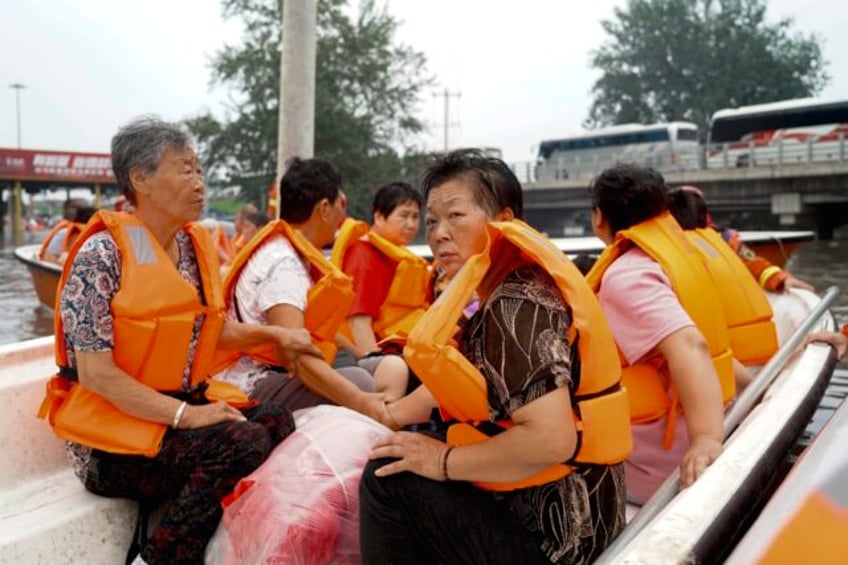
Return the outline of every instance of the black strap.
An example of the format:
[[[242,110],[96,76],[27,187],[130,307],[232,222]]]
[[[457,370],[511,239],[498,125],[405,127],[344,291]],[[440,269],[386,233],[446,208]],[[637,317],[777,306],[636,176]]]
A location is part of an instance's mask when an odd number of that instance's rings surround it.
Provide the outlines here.
[[[130,565],[140,553],[148,538],[148,526],[151,509],[150,503],[143,499],[138,501],[139,507],[137,521],[132,540],[126,556],[125,564]]]

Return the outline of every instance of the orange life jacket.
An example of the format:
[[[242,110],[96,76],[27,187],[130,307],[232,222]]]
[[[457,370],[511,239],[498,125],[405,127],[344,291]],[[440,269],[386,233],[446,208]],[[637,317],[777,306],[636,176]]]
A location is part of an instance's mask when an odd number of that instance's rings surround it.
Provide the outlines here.
[[[326,361],[331,364],[337,352],[335,336],[340,331],[354,298],[351,279],[337,268],[297,230],[281,219],[265,225],[236,256],[224,282],[224,296],[227,308],[235,298],[235,288],[242,271],[253,254],[273,235],[278,234],[286,238],[298,254],[309,266],[314,283],[308,293],[304,322],[306,329],[310,331],[315,344],[322,352]],[[264,345],[242,353],[270,365],[281,365],[272,345]],[[213,372],[219,371],[233,364],[243,354],[220,351]]]
[[[468,301],[485,277],[494,282],[502,280],[515,264],[538,264],[554,279],[565,301],[572,308],[573,322],[568,336],[561,336],[578,347],[581,366],[578,388],[572,398],[574,421],[578,434],[578,448],[570,462],[555,465],[523,480],[507,483],[474,483],[483,489],[503,491],[544,484],[568,475],[577,464],[613,464],[624,460],[632,448],[626,391],[620,385],[621,368],[615,355],[615,342],[595,297],[576,267],[545,237],[519,220],[489,223],[490,248],[468,260],[445,291],[438,298],[410,333],[403,357],[437,400],[441,408],[459,422],[448,429],[447,442],[453,446],[485,441],[488,437],[477,424],[491,422],[485,378],[450,342],[457,321]],[[517,261],[504,268],[504,258],[516,255]],[[510,428],[512,421],[496,422],[501,429]],[[491,266],[491,257],[496,257],[496,263]]]
[[[713,228],[687,230],[686,234],[704,258],[706,265],[716,284],[715,289],[724,308],[732,350],[735,358],[746,365],[764,364],[778,349],[776,329],[772,320],[773,312],[764,293],[737,255]]]
[[[109,231],[121,253],[121,273],[120,286],[110,305],[113,316],[114,346],[112,354],[117,367],[156,391],[180,392],[194,324],[198,316],[204,315],[191,368],[191,386],[207,381],[206,397],[212,400],[226,400],[238,405],[250,404],[248,399],[230,384],[207,380],[217,341],[224,323],[223,304],[218,262],[208,231],[200,226],[191,223],[184,228],[191,238],[195,250],[206,305],[202,304],[194,286],[182,278],[159,243],[140,220],[127,213],[99,211],[91,220],[72,248],[57,289],[57,313],[62,292],[71,271],[74,258],[86,239],[103,230]],[[99,395],[87,390],[66,372],[69,367],[61,315],[54,316],[56,362],[61,371],[47,383],[47,393],[39,412],[39,417],[47,417],[57,435],[74,442],[115,453],[156,456],[167,426],[127,415]]]
[[[366,240],[376,249],[388,258],[396,265],[394,275],[386,298],[381,306],[378,319],[372,321],[372,326],[378,341],[393,336],[406,337],[426,310],[430,301],[429,292],[432,273],[429,263],[404,247],[396,245],[369,229],[366,223],[348,218],[342,226],[333,247],[331,261],[340,268],[349,246],[356,240]]]
[[[216,225],[213,235],[214,244],[218,252],[218,256],[224,258],[223,264],[229,264],[234,258],[235,254],[232,243],[228,237],[227,237],[225,229],[220,225]]]
[[[69,251],[76,237],[84,230],[85,224],[74,222],[67,220],[61,220],[49,231],[38,251],[38,258],[43,260],[48,246],[60,230],[68,228],[63,237],[61,253],[65,253]]]
[[[779,267],[775,265],[765,258],[757,255],[753,250],[742,242],[740,233],[734,230],[727,229],[722,231],[722,237],[733,250],[762,288],[766,290],[776,292],[782,289],[788,274]]]
[[[735,395],[735,382],[733,370],[733,357],[722,306],[715,294],[714,283],[699,254],[684,232],[669,213],[664,214],[617,233],[614,242],[605,249],[587,276],[588,284],[598,293],[603,275],[612,263],[634,244],[658,263],[670,280],[676,296],[706,340],[721,386],[723,399],[726,403]],[[631,419],[635,424],[654,421],[664,416],[669,417],[664,446],[668,448],[672,445],[677,402],[673,386],[670,395],[658,372],[664,361],[654,360],[623,367],[622,383],[628,391]]]
[[[783,525],[769,546],[756,562],[761,565],[793,565],[799,563],[813,563],[824,565],[835,565],[844,563],[848,554],[848,538],[845,534],[848,530],[848,501],[845,494],[848,490],[848,486],[844,477],[845,467],[843,466],[823,485],[808,496],[797,510]]]
[[[238,254],[243,248],[247,242],[246,238],[244,234],[240,232],[233,234],[231,242],[231,246],[233,250],[234,255]]]

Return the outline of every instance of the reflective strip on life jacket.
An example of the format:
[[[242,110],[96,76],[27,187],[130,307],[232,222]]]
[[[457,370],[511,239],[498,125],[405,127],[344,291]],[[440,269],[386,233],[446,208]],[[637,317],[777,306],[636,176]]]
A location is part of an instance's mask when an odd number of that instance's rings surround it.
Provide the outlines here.
[[[597,293],[600,288],[603,275],[612,263],[634,244],[659,264],[670,280],[676,296],[707,342],[714,365],[718,375],[724,401],[728,402],[735,395],[735,381],[733,371],[733,355],[730,349],[728,332],[722,306],[714,292],[714,285],[699,253],[670,214],[664,214],[617,233],[614,242],[605,249],[587,276],[587,282]],[[676,409],[676,392],[663,383],[659,373],[660,363],[641,363],[623,368],[622,381],[629,394],[631,418],[634,423],[653,421],[665,415],[669,416],[665,445],[670,448],[674,422],[673,414]]]
[[[574,423],[578,433],[578,449],[568,464],[558,464],[524,480],[507,483],[474,483],[487,490],[510,490],[548,483],[566,475],[578,464],[613,464],[624,460],[632,449],[626,390],[620,387],[620,365],[615,357],[615,343],[597,301],[580,273],[550,241],[521,221],[489,223],[490,246],[482,253],[470,258],[412,331],[404,351],[404,358],[437,400],[441,408],[461,423],[449,427],[447,442],[453,446],[483,441],[490,437],[479,428],[478,423],[491,422],[485,377],[450,343],[456,323],[469,300],[486,276],[497,284],[511,269],[492,265],[490,257],[497,257],[499,264],[517,256],[517,264],[538,264],[554,279],[566,303],[572,308],[573,322],[567,341],[578,348],[581,366],[577,390],[572,396]],[[508,429],[513,422],[496,422],[501,429]]]
[[[732,350],[735,358],[746,365],[764,364],[778,349],[776,329],[772,320],[773,313],[765,294],[737,255],[715,230],[708,228],[685,231],[687,235],[704,259],[708,270],[715,281],[715,289],[724,308]]]
[[[216,344],[224,323],[223,306],[218,261],[207,230],[192,223],[184,228],[191,238],[197,259],[205,305],[201,303],[196,288],[182,277],[156,239],[137,217],[124,213],[99,211],[91,220],[72,248],[57,289],[57,306],[77,253],[87,239],[99,231],[108,230],[120,251],[121,261],[120,286],[110,305],[113,316],[114,346],[112,353],[116,366],[151,388],[166,392],[181,389],[193,329],[198,316],[204,315],[191,367],[191,384],[195,385],[207,379]],[[112,452],[154,456],[158,451],[166,426],[127,415],[98,395],[60,374],[51,379],[38,416],[47,417],[58,436],[92,447]],[[61,316],[54,316],[56,362],[61,367],[69,366]],[[232,389],[221,392],[235,401],[249,402],[245,396],[232,396]]]

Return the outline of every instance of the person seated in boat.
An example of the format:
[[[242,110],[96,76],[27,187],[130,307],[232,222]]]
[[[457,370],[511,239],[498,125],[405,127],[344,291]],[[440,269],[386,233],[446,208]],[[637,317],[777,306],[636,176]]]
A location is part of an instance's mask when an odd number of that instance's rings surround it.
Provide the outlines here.
[[[234,255],[236,254],[243,248],[247,241],[243,233],[245,226],[245,218],[247,214],[259,212],[256,206],[252,204],[245,204],[238,212],[234,220],[234,233],[231,242]]]
[[[345,218],[346,203],[340,175],[331,163],[321,158],[307,159],[293,158],[280,181],[280,203],[281,219],[268,224],[251,239],[237,256],[226,278],[224,292],[228,307],[228,319],[295,329],[308,328],[327,355],[323,358],[305,356],[288,365],[274,362],[273,352],[253,352],[227,357],[216,377],[236,385],[256,400],[282,402],[292,410],[329,403],[345,406],[380,421],[386,421],[387,417],[381,395],[373,393],[373,377],[360,367],[332,368],[335,335],[353,297],[350,280],[325,258],[321,250],[333,243],[336,232]]]
[[[244,214],[242,234],[245,244],[249,242],[259,231],[262,228],[272,220],[265,214],[261,212],[248,212]]]
[[[214,218],[205,218],[199,223],[208,230],[212,239],[215,248],[222,273],[226,273],[226,270],[233,258],[233,253],[230,241],[223,226]]]
[[[709,226],[707,208],[701,192],[694,187],[684,186],[669,190],[668,196],[670,212],[700,253],[709,272],[715,282],[715,288],[723,306],[734,357],[734,368],[737,392],[741,392],[753,380],[753,375],[745,366],[763,366],[778,349],[777,331],[772,320],[773,312],[764,291],[757,283],[739,257],[714,228]]]
[[[71,237],[77,235],[84,225],[75,221],[79,209],[87,206],[86,201],[75,199],[66,201],[63,212],[63,218],[47,233],[38,253],[38,259],[61,265],[64,261],[64,257],[71,247]]]
[[[418,234],[422,201],[421,194],[408,183],[394,182],[380,187],[375,194],[372,206],[373,223],[370,228],[365,223],[347,219],[334,243],[332,261],[352,278],[355,298],[348,313],[347,321],[352,338],[349,346],[359,365],[374,376],[375,391],[385,394],[387,401],[396,400],[406,394],[409,378],[408,370],[400,355],[388,355],[377,343],[387,338],[404,339],[430,303],[430,267],[426,261],[405,248]]]
[[[117,184],[135,208],[134,215],[101,210],[88,224],[60,282],[56,350],[60,373],[50,381],[40,417],[47,417],[57,435],[68,440],[68,452],[74,468],[87,490],[99,495],[157,502],[170,499],[163,517],[133,563],[202,563],[205,548],[222,514],[220,500],[242,478],[258,467],[276,444],[293,431],[293,417],[282,403],[238,408],[228,402],[248,406],[247,399],[234,388],[207,379],[215,347],[245,348],[272,342],[289,356],[319,355],[305,331],[225,322],[217,263],[207,231],[196,224],[204,205],[204,180],[190,135],[179,126],[153,117],[141,117],[123,126],[112,139],[111,156]]]
[[[516,218],[524,214],[520,183],[506,164],[477,152],[459,151],[444,156],[430,167],[424,179],[426,236],[435,257],[455,281],[436,303],[449,306],[429,309],[409,337],[404,357],[433,395],[418,408],[425,414],[438,405],[459,421],[483,421],[480,429],[454,422],[446,433],[396,432],[375,444],[360,483],[360,534],[362,557],[364,563],[583,563],[594,559],[624,526],[623,465],[582,460],[573,415],[575,399],[594,384],[617,389],[619,371],[614,342],[594,296],[575,267],[540,234]],[[629,423],[624,392],[601,394],[619,410],[604,411],[603,422],[584,422],[583,443],[616,451],[609,459],[621,461],[629,448]],[[460,356],[448,344],[456,319],[476,288],[482,304],[457,339]],[[479,383],[474,393],[459,394],[460,381]],[[609,433],[600,446],[591,435],[602,429]],[[444,351],[437,366],[430,362],[433,349]]]
[[[670,194],[674,199],[670,204],[673,213],[680,223],[679,215],[685,215],[687,224],[695,227],[682,226],[686,229],[710,228],[719,233],[724,241],[733,249],[750,273],[763,289],[772,292],[787,292],[792,288],[799,288],[813,291],[814,286],[794,276],[789,272],[771,264],[766,258],[759,256],[749,247],[743,243],[739,232],[729,228],[720,228],[715,226],[709,213],[703,192],[697,187],[690,185],[685,185],[671,190]]]
[[[734,397],[734,373],[726,322],[710,276],[699,255],[668,211],[667,192],[663,177],[654,170],[633,165],[621,165],[604,170],[591,184],[593,231],[607,246],[586,278],[597,294],[619,349],[623,366],[623,382],[629,393],[634,449],[625,465],[629,501],[644,504],[675,468],[680,467],[682,486],[690,486],[723,451],[723,405]]]

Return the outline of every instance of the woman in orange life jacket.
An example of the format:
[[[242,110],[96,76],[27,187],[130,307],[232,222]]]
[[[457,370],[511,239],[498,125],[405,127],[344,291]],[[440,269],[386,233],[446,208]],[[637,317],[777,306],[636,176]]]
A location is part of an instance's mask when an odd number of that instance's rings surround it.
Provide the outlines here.
[[[341,177],[331,162],[318,158],[308,159],[292,158],[280,182],[280,219],[269,224],[249,241],[235,261],[226,280],[227,319],[300,330],[306,326],[307,311],[312,308],[324,310],[338,308],[335,304],[313,304],[309,299],[309,292],[319,281],[308,259],[309,251],[319,256],[322,249],[333,243],[335,235],[346,214],[346,202]],[[360,367],[333,368],[326,359],[304,356],[288,366],[272,365],[262,357],[245,353],[241,357],[228,360],[226,368],[216,374],[216,378],[235,384],[251,397],[264,402],[282,402],[292,410],[330,403],[347,407],[389,424],[382,396],[373,392],[373,377]],[[245,214],[245,225],[251,216]],[[286,237],[286,228],[293,233]]]
[[[661,175],[651,169],[630,165],[620,165],[603,171],[592,183],[592,223],[595,234],[608,245],[586,278],[596,291],[620,351],[625,372],[623,379],[630,399],[634,448],[625,465],[629,501],[640,504],[645,503],[676,466],[681,468],[681,486],[690,486],[723,451],[723,397],[718,374],[711,357],[712,346],[694,320],[675,275],[675,258],[686,257],[695,263],[680,268],[684,275],[697,275],[696,282],[704,287],[694,291],[701,301],[711,298],[710,279],[697,253],[667,210],[667,189]],[[634,401],[654,390],[664,406],[643,417],[634,410]],[[646,367],[651,375],[644,381],[628,382],[627,370]],[[664,230],[671,241],[657,253],[656,234]],[[728,348],[726,327],[722,315],[717,341],[723,340],[723,349]],[[726,369],[732,382],[732,360],[727,358]],[[713,310],[721,314],[721,307],[716,298]]]
[[[682,186],[668,190],[669,211],[684,230],[713,229],[703,193],[697,188],[693,186]],[[754,379],[752,374],[739,359],[734,358],[734,372],[737,394],[741,392]],[[733,283],[734,290],[745,296],[739,288],[740,284],[747,281]],[[777,347],[776,335],[774,335],[772,345],[775,352]],[[758,286],[750,290],[756,293]],[[751,365],[761,364],[763,363],[747,363]],[[708,240],[702,243],[709,245]],[[717,278],[717,284],[721,284]]]
[[[681,223],[684,229],[704,228],[709,227],[718,232],[722,238],[736,253],[754,278],[764,290],[775,292],[787,292],[792,288],[799,288],[814,291],[814,286],[771,264],[767,259],[756,255],[754,251],[742,242],[738,231],[728,228],[720,228],[715,225],[708,211],[703,192],[699,188],[689,185],[684,185],[670,190],[669,194],[671,211],[680,224],[680,216],[685,214],[686,222],[694,227],[687,227]]]
[[[87,489],[102,496],[160,500],[174,499],[133,563],[199,563],[222,514],[220,499],[266,458],[272,447],[293,431],[293,418],[283,405],[267,405],[239,410],[225,402],[209,402],[204,391],[214,346],[238,349],[272,342],[290,355],[318,355],[306,332],[224,322],[217,265],[207,233],[189,223],[198,219],[204,204],[204,181],[191,138],[181,127],[152,117],[142,117],[127,124],[112,138],[111,155],[117,183],[135,209],[134,214],[100,212],[81,236],[66,265],[58,306],[57,359],[65,358],[60,375],[74,387],[106,400],[114,412],[113,421],[134,422],[161,430],[160,442],[142,456],[92,447],[103,440],[88,440],[96,432],[87,432],[67,449],[76,471]],[[71,409],[70,404],[50,417],[59,434],[59,419]],[[107,426],[120,443],[125,427]],[[161,324],[162,330],[152,335],[147,328]]]
[[[386,355],[377,344],[379,340],[373,323],[380,318],[381,310],[390,293],[398,264],[375,246],[366,235],[349,244],[344,252],[341,265],[343,271],[352,277],[355,297],[347,319],[353,339],[351,347],[359,365],[374,376],[375,391],[383,394],[388,401],[396,400],[406,394],[409,378],[408,368],[399,355]],[[373,223],[370,232],[384,239],[390,244],[402,247],[412,242],[418,234],[420,222],[420,211],[423,201],[420,193],[409,184],[401,182],[393,182],[380,187],[375,193],[372,206]]]
[[[497,493],[473,483],[488,482],[506,485],[524,480],[573,457],[577,443],[571,400],[579,369],[576,345],[566,338],[572,326],[572,312],[551,275],[538,265],[492,254],[494,279],[480,284],[481,306],[458,337],[459,350],[483,376],[488,394],[480,391],[480,403],[492,420],[510,420],[512,425],[478,443],[449,447],[442,433],[396,432],[374,445],[360,485],[360,539],[364,563],[580,563],[592,561],[624,525],[623,467],[619,465],[574,466],[572,473],[530,486],[512,487]],[[506,164],[476,152],[457,151],[444,156],[429,168],[423,184],[426,202],[425,228],[434,256],[454,278],[466,261],[488,250],[490,220],[508,222],[524,214],[520,183]],[[424,386],[395,404],[395,417],[403,423],[424,419],[437,404]],[[573,273],[601,317],[593,295],[575,269]],[[616,356],[611,336],[607,334],[610,356]],[[458,299],[459,309],[464,303],[464,296]]]
[[[56,262],[61,265],[66,261],[69,252],[92,216],[96,213],[98,209],[92,206],[83,206],[77,208],[72,225],[68,229],[64,237],[63,249]]]
[[[39,250],[38,257],[43,260],[60,265],[63,264],[72,245],[73,241],[92,214],[91,212],[85,213],[86,219],[81,224],[77,219],[80,208],[88,208],[86,201],[74,199],[66,202],[63,214],[63,219],[52,228],[45,238]]]

